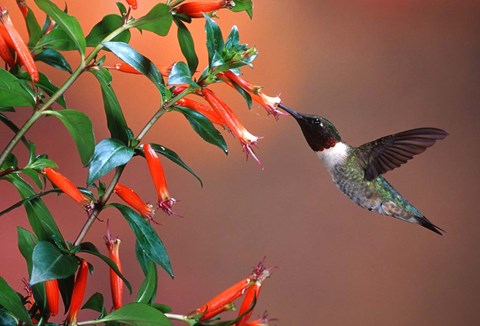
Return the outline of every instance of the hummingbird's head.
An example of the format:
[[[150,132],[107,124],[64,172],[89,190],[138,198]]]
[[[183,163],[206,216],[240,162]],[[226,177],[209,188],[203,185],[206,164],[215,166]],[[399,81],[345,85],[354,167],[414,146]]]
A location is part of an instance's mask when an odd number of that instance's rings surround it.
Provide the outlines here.
[[[295,111],[279,103],[279,107],[287,112],[296,119],[297,122],[300,126],[306,140],[310,147],[316,152],[333,147],[337,143],[341,141],[340,135],[334,125],[328,120],[318,115],[303,114]]]

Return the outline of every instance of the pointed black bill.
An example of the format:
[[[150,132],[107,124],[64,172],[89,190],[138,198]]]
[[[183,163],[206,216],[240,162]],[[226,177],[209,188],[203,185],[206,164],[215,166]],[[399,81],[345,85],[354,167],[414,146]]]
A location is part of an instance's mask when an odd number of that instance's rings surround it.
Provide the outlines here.
[[[278,106],[279,107],[283,110],[290,114],[292,116],[296,119],[301,119],[302,117],[303,116],[292,109],[286,106],[281,103],[279,103]]]

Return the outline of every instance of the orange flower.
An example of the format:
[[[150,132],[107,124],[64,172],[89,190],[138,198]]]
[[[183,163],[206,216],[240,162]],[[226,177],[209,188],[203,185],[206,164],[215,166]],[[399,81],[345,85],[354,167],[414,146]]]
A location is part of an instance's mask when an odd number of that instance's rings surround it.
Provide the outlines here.
[[[92,203],[90,199],[79,191],[79,189],[67,178],[61,174],[52,169],[47,167],[42,171],[51,182],[66,194],[72,198],[73,200],[82,205],[88,210],[92,208]]]
[[[244,294],[247,289],[254,283],[250,278],[246,278],[236,283],[219,294],[211,299],[206,303],[195,311],[195,314],[203,314],[200,318],[201,322],[202,321],[208,320],[217,315],[227,310],[231,307],[232,302]]]
[[[49,312],[51,316],[55,316],[58,314],[59,306],[59,292],[58,281],[55,279],[51,279],[53,280],[49,280],[45,281],[45,286],[47,302]]]
[[[191,18],[203,18],[203,13],[209,13],[224,8],[231,8],[235,5],[234,1],[230,0],[210,0],[206,1],[193,1],[186,3],[181,4],[176,10],[176,13],[185,15]]]
[[[126,1],[130,7],[134,10],[136,10],[138,7],[137,0],[126,0]]]
[[[144,144],[143,148],[148,167],[157,193],[158,201],[158,207],[162,209],[166,213],[169,215],[175,214],[173,213],[172,208],[176,201],[174,198],[170,197],[167,187],[166,181],[162,165],[159,158],[157,154],[150,144]]]
[[[182,98],[177,101],[176,104],[180,106],[186,107],[196,111],[202,114],[213,123],[218,125],[225,126],[225,122],[223,120],[218,114],[216,111],[215,111],[210,107],[201,103],[188,98]]]
[[[85,292],[88,277],[89,269],[88,264],[86,260],[82,259],[81,262],[80,267],[77,273],[71,298],[70,306],[66,320],[66,325],[77,325],[77,314],[81,307]]]
[[[114,69],[118,71],[133,74],[142,74],[139,71],[130,65],[124,62],[121,62],[116,64],[112,67],[105,67],[107,68]],[[173,65],[169,65],[171,66],[157,66],[158,69],[163,77],[168,77],[171,71]]]
[[[10,48],[5,37],[8,37],[9,40],[9,36],[3,26],[4,25],[0,25],[0,57],[4,60],[7,65],[11,67],[15,65],[15,60],[10,50]]]
[[[145,219],[149,220],[153,219],[155,213],[152,205],[144,202],[139,196],[139,195],[130,188],[125,186],[121,184],[117,184],[114,188],[115,193],[124,201],[133,208],[141,214]]]
[[[260,104],[265,108],[268,113],[274,115],[277,119],[278,115],[286,115],[283,112],[278,110],[277,107],[281,100],[279,96],[271,97],[266,95],[262,93],[260,86],[254,85],[237,75],[230,71],[217,74],[220,78],[224,78],[227,84],[233,87],[236,85],[241,88],[251,96],[253,100]]]
[[[22,64],[24,65],[32,80],[32,81],[37,82],[39,79],[39,74],[36,66],[32,56],[27,46],[15,28],[11,20],[7,10],[3,10],[0,6],[0,21],[3,25],[7,31],[10,37],[13,44],[13,48],[16,52]]]
[[[123,286],[124,286],[123,280],[117,275],[113,269],[109,269],[110,277],[110,283],[113,303],[114,309],[118,309],[122,307]],[[109,233],[105,238],[105,242],[107,247],[110,259],[115,263],[118,268],[121,273],[122,271],[119,253],[119,248],[121,240],[117,238],[112,240]]]
[[[207,101],[222,119],[226,125],[230,130],[240,141],[248,158],[248,156],[250,153],[263,169],[263,166],[253,151],[252,146],[255,146],[257,142],[260,138],[253,135],[249,132],[245,128],[229,106],[218,97],[214,92],[207,88],[203,88],[202,91],[203,95]]]

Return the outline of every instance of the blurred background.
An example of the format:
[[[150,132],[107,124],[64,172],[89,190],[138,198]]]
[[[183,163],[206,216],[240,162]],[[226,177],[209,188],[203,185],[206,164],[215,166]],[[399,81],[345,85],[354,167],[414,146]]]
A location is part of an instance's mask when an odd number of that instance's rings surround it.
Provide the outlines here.
[[[158,302],[170,305],[176,313],[187,313],[246,275],[266,255],[266,265],[278,267],[265,283],[253,317],[268,312],[277,325],[472,325],[480,319],[480,244],[478,234],[480,221],[474,205],[480,194],[479,154],[480,120],[480,1],[424,0],[391,1],[372,0],[338,1],[256,1],[253,21],[244,13],[218,12],[218,22],[226,34],[233,24],[239,26],[241,42],[256,46],[260,53],[254,69],[244,68],[244,77],[264,87],[265,94],[280,95],[284,103],[299,111],[323,115],[335,123],[345,142],[356,146],[385,135],[417,127],[432,126],[446,129],[451,135],[405,165],[387,174],[388,180],[431,221],[448,232],[442,237],[420,227],[362,210],[336,189],[315,154],[310,150],[294,120],[284,116],[277,122],[255,103],[250,112],[241,97],[226,86],[213,87],[238,114],[252,134],[263,137],[256,152],[265,166],[264,171],[251,159],[246,161],[237,140],[225,133],[230,151],[228,156],[200,139],[180,113],[167,113],[145,139],[174,149],[204,181],[203,189],[190,174],[163,159],[170,192],[178,201],[175,210],[182,218],[156,213],[160,225],[155,227],[168,249],[175,273],[173,280],[160,271]],[[57,119],[43,119],[27,135],[37,143],[38,153],[47,152],[59,165],[60,171],[80,185],[85,185],[87,170],[83,168],[71,138]],[[155,88],[146,78],[113,72],[115,88],[130,126],[136,134],[158,107],[159,97]],[[0,238],[1,258],[0,274],[21,292],[21,277],[27,276],[26,266],[16,247],[16,225],[29,228],[23,208],[1,217]],[[92,75],[86,74],[66,94],[69,105],[93,117],[97,142],[108,136],[99,87]],[[172,26],[172,35],[162,39],[148,32],[132,34],[131,45],[158,64],[168,64],[182,59]],[[104,212],[103,219],[110,218],[111,232],[122,239],[121,255],[126,276],[137,290],[143,276],[134,256],[134,241],[131,231],[120,215],[111,209]],[[86,216],[72,200],[63,196],[46,200],[65,237],[73,242]],[[114,1],[69,1],[69,12],[80,18],[85,34],[106,14],[117,11]],[[155,202],[154,190],[144,160],[136,157],[126,170],[122,183],[135,189],[145,199]],[[86,293],[104,292],[110,306],[108,269],[95,258],[90,259],[97,266]],[[206,63],[204,20],[196,20],[190,25],[203,68]],[[20,199],[8,183],[1,183],[0,209]],[[96,222],[86,239],[102,247],[107,223]],[[14,0],[2,1],[23,35],[27,34]],[[39,68],[60,85],[68,75],[45,66]],[[137,18],[156,2],[140,0]],[[3,148],[12,135],[2,127],[0,143]],[[30,112],[19,110],[14,120],[21,125]],[[77,53],[66,55],[76,66]],[[20,146],[15,154],[26,157]],[[118,62],[110,56],[106,63]]]

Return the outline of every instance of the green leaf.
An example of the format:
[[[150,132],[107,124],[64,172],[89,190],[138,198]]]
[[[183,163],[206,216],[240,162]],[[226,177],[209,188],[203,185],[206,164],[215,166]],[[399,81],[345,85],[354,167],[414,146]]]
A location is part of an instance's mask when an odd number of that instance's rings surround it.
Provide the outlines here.
[[[90,70],[97,79],[100,84],[101,88],[108,128],[112,138],[115,138],[121,141],[126,145],[128,145],[129,136],[128,133],[128,127],[119,102],[114,91],[111,86],[111,76],[107,69],[101,68],[98,70],[94,69]]]
[[[89,242],[85,242],[80,245],[80,252],[88,253],[97,257],[104,261],[111,269],[113,269],[116,274],[122,279],[129,290],[130,293],[132,293],[132,288],[130,283],[129,282],[123,275],[118,268],[118,266],[108,257],[100,253],[94,244]]]
[[[32,228],[39,240],[50,240],[57,239],[64,243],[63,237],[48,209],[42,200],[38,198],[30,200],[23,203],[26,210],[29,221]],[[10,174],[4,177],[15,186],[22,199],[28,198],[36,194],[32,187],[19,176],[15,174]]]
[[[199,61],[196,54],[194,41],[192,36],[190,32],[183,22],[179,19],[175,19],[175,22],[178,28],[177,32],[177,36],[178,40],[182,53],[187,61],[191,74],[195,72],[198,66]]]
[[[72,275],[66,278],[57,280],[63,303],[64,303],[64,311],[68,311],[72,297],[73,290],[75,281],[75,276],[73,273]],[[45,283],[41,283],[39,284],[43,284]]]
[[[43,62],[55,68],[66,71],[70,73],[72,73],[72,69],[70,65],[66,59],[65,60],[64,56],[57,51],[56,50],[47,48],[48,49],[45,49],[41,52],[35,55],[34,60]]]
[[[2,107],[15,106],[35,106],[35,99],[33,95],[27,90],[22,86],[21,81],[4,69],[0,69],[0,104]]]
[[[78,261],[74,256],[62,254],[62,252],[55,246],[49,242],[45,241],[38,242],[33,251],[32,260],[33,265],[31,278],[30,279],[30,284],[35,284],[46,281],[46,280],[67,278],[75,273],[78,267]]]
[[[172,15],[170,12],[170,7],[165,4],[159,3],[152,8],[145,16],[139,18],[130,25],[141,30],[145,30],[150,31],[158,35],[162,36],[166,36],[169,32],[172,21]]]
[[[32,257],[34,248],[38,241],[34,234],[27,230],[17,226],[18,243],[18,247],[20,251],[26,262],[29,275],[31,275],[32,267],[33,267],[32,262]]]
[[[60,9],[52,2],[48,0],[35,0],[36,5],[55,21],[57,25],[63,29],[74,43],[81,54],[83,56],[85,52],[86,46],[85,36],[84,35],[81,26],[76,18],[67,14]]]
[[[94,47],[98,45],[104,38],[123,25],[123,18],[120,16],[115,14],[111,14],[106,16],[98,23],[94,26],[86,38],[86,45],[89,47]],[[129,43],[131,34],[129,30],[126,30],[111,40],[114,41],[119,41]]]
[[[57,86],[53,85],[47,77],[47,76],[40,72],[39,73],[39,81],[35,83],[38,86],[48,95],[51,96],[58,90]],[[55,101],[64,108],[68,107],[67,106],[63,95],[62,95]],[[31,79],[30,75],[26,72],[23,72],[19,74],[19,78],[20,78],[26,81],[30,81]]]
[[[26,19],[26,23],[29,36],[28,46],[31,48],[37,43],[42,34],[42,31],[40,26],[33,12],[30,7],[28,7],[28,11]]]
[[[134,233],[140,247],[144,250],[146,255],[154,262],[159,265],[173,278],[173,273],[170,261],[168,255],[164,246],[158,235],[150,224],[136,212],[130,208],[124,205],[115,203],[111,205],[118,209],[126,219]]]
[[[164,146],[157,144],[150,144],[155,151],[160,154],[164,156],[170,160],[186,170],[194,176],[199,182],[202,187],[203,187],[203,182],[186,163],[173,151]],[[138,150],[141,155],[144,156],[144,152],[142,150]]]
[[[161,312],[147,304],[143,303],[130,303],[112,312],[108,315],[100,319],[96,320],[97,323],[112,322],[114,321],[123,324],[138,326],[173,326],[172,322]]]
[[[94,152],[95,142],[92,123],[89,117],[85,113],[75,110],[66,109],[64,110],[56,111],[50,110],[44,111],[44,114],[50,114],[55,116],[60,119],[60,120],[68,130],[76,144],[83,165],[86,166],[90,161]]]
[[[127,10],[124,4],[120,2],[116,2],[117,8],[118,8],[121,15],[124,16],[127,12]]]
[[[202,114],[194,110],[187,108],[177,106],[172,108],[172,110],[182,113],[189,122],[193,129],[206,141],[218,147],[228,154],[228,150],[227,145],[223,137],[220,132],[216,129],[209,119]]]
[[[187,84],[195,86],[198,88],[199,87],[192,79],[190,71],[187,65],[183,62],[178,62],[173,65],[173,66],[168,78],[168,84],[170,85]]]
[[[126,147],[121,141],[114,139],[104,139],[96,145],[93,157],[89,165],[89,171],[87,181],[87,185],[90,185],[101,177],[117,167],[126,164],[133,157],[134,151],[132,148]]]
[[[8,284],[1,276],[0,279],[0,305],[7,309],[12,315],[21,320],[29,325],[33,325],[30,317],[27,310],[24,306],[20,297]],[[162,313],[162,317],[165,318],[163,315]]]
[[[251,18],[253,17],[253,1],[251,0],[235,0],[235,4],[230,10],[234,12],[239,12],[243,11],[247,12],[248,16]]]
[[[135,249],[136,257],[140,265],[145,276],[147,275],[148,271],[148,267],[151,260],[150,259],[145,253],[145,252],[142,248],[137,240],[135,243]]]
[[[49,48],[64,51],[76,50],[76,44],[64,30],[59,27],[55,26],[48,34],[44,34],[37,43],[34,49],[36,51],[40,51],[44,48]]]
[[[97,292],[92,295],[82,307],[82,309],[90,309],[99,312],[102,316],[106,315],[107,312],[105,308],[103,295],[101,293]]]
[[[148,262],[147,272],[144,280],[141,285],[135,298],[135,302],[154,303],[155,299],[155,295],[157,291],[157,280],[158,278],[156,266],[152,260]]]
[[[162,95],[162,97],[165,92],[165,85],[161,74],[158,69],[153,62],[146,57],[139,53],[129,45],[125,43],[121,42],[105,42],[101,44],[111,51],[119,58],[140,72],[152,81],[159,90]]]
[[[220,56],[220,58],[224,47],[224,43],[222,34],[221,30],[218,25],[213,19],[206,15],[204,15],[205,19],[205,27],[207,38],[207,46],[209,61],[209,66],[212,66],[214,62],[214,58]]]
[[[233,26],[227,38],[225,46],[226,49],[231,49],[239,44],[239,32],[237,27],[235,26]]]

